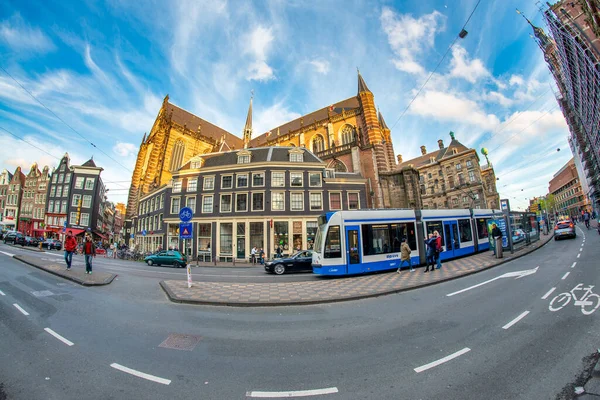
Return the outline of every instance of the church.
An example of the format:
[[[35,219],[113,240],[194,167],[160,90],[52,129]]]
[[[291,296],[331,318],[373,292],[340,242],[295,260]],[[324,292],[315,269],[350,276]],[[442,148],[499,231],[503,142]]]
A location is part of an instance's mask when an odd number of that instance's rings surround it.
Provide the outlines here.
[[[366,205],[362,208],[381,208],[385,206],[380,174],[389,173],[397,169],[390,130],[375,105],[375,98],[358,71],[358,86],[356,95],[320,109],[255,136],[252,127],[252,99],[241,138],[171,103],[167,94],[149,134],[145,135],[140,146],[132,178],[127,207],[127,219],[137,215],[139,199],[171,181],[173,174],[197,155],[274,146],[302,147],[311,151],[335,171],[360,174],[366,181]]]

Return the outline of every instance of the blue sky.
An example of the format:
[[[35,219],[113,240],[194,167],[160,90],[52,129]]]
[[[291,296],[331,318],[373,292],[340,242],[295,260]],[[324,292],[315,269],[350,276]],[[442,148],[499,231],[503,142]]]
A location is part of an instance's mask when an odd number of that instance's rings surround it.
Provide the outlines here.
[[[514,9],[519,8],[535,23],[544,26],[538,7],[530,0],[482,0],[466,28],[469,36],[459,39],[405,115],[403,111],[441,59],[474,8],[477,0],[371,1],[171,1],[105,1],[58,2],[10,1],[0,3],[0,65],[70,126],[98,147],[93,147],[34,100],[0,69],[0,126],[57,157],[68,151],[73,163],[82,163],[93,155],[110,190],[109,200],[125,201],[138,146],[144,133],[150,130],[165,94],[169,93],[170,101],[240,137],[252,89],[254,93],[254,132],[259,135],[284,122],[356,94],[358,66],[392,132],[395,151],[406,159],[419,155],[421,144],[434,151],[440,138],[448,143],[450,130],[465,144],[476,148],[487,147],[497,173],[500,196],[510,198],[514,208],[526,206],[526,198],[546,193],[549,179],[572,157],[567,143],[568,129],[553,94],[556,89],[529,27]],[[27,172],[33,162],[55,166],[59,160],[21,141],[0,129],[0,167],[13,171],[18,164]]]

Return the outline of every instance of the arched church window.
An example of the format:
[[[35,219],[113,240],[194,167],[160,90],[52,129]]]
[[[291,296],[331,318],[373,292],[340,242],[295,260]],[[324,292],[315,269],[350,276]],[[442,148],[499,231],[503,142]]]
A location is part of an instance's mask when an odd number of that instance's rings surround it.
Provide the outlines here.
[[[323,151],[324,149],[324,137],[319,134],[313,138],[313,142],[312,147],[313,153],[317,153]]]
[[[354,141],[355,137],[355,129],[351,125],[345,124],[347,125],[344,125],[341,131],[341,139],[342,145],[346,144],[351,143]]]
[[[174,145],[171,155],[170,171],[172,172],[177,170],[182,166],[185,149],[185,145],[182,140],[178,140]]]
[[[337,172],[348,172],[346,167],[344,163],[343,162],[339,160],[335,160],[331,165],[330,168],[332,168]]]

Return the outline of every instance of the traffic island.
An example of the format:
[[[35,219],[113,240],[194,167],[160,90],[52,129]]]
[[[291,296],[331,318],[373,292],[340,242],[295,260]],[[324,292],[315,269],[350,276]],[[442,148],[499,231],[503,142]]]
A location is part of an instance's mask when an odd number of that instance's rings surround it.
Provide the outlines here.
[[[543,235],[541,239],[512,253],[506,251],[503,259],[496,259],[489,251],[471,256],[444,262],[442,268],[431,273],[423,274],[423,268],[417,268],[414,273],[404,269],[399,275],[395,272],[379,273],[360,276],[337,278],[315,276],[315,280],[300,282],[262,283],[235,283],[194,281],[190,289],[186,280],[167,280],[159,283],[170,301],[180,303],[225,306],[246,306],[250,307],[302,305],[348,301],[396,293],[419,288],[466,276],[503,264],[525,255],[541,247],[550,241],[552,235]]]
[[[104,272],[94,272],[91,274],[85,274],[85,268],[71,268],[71,270],[67,271],[64,264],[60,265],[54,264],[44,264],[42,260],[27,256],[15,255],[13,258],[27,264],[52,274],[77,283],[84,286],[97,286],[108,285],[115,279],[117,275]]]

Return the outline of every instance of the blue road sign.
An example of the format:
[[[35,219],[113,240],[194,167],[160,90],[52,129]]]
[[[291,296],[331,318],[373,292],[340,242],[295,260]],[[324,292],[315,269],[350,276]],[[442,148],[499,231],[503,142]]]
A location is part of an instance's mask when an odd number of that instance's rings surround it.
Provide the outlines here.
[[[130,238],[133,239],[134,239],[134,234],[132,234],[134,233],[130,234]]]
[[[192,223],[182,222],[180,225],[179,231],[179,235],[181,239],[192,239],[193,237],[193,225]]]
[[[185,208],[181,208],[179,213],[179,217],[182,222],[189,222],[193,217],[193,213],[192,209],[188,207],[183,207]]]
[[[142,230],[141,234],[142,232],[142,236],[146,236],[147,232],[146,230]]]

